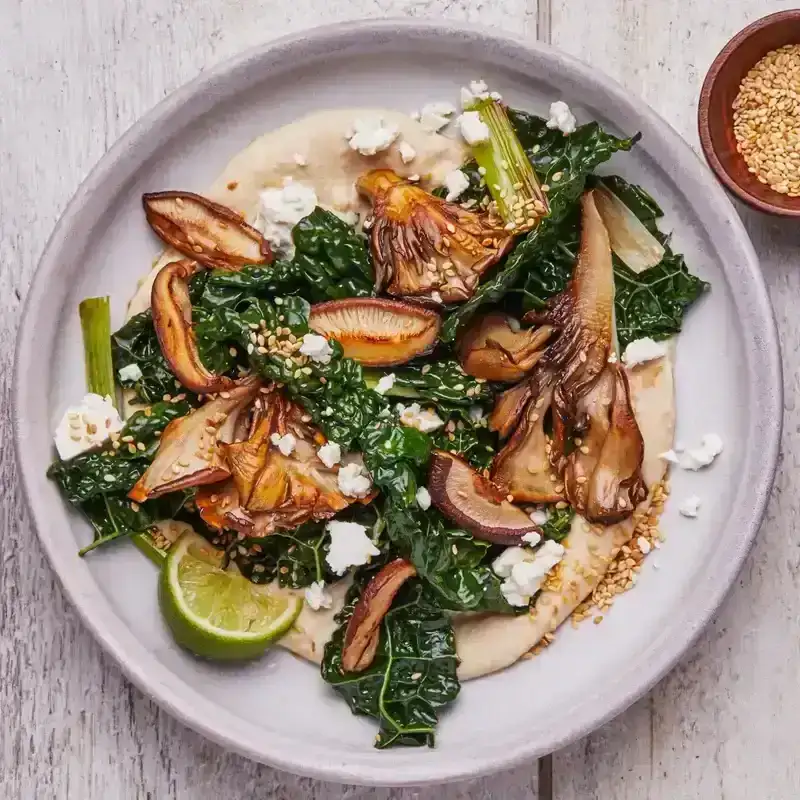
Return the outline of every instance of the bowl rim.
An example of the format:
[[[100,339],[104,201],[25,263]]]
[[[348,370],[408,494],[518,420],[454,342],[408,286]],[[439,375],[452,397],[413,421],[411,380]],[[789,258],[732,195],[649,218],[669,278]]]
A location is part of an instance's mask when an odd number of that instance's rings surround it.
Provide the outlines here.
[[[545,44],[471,24],[431,21],[387,19],[337,23],[273,40],[213,67],[163,100],[122,136],[82,183],[52,233],[29,289],[17,340],[13,396],[14,442],[22,489],[37,533],[63,588],[88,629],[118,664],[131,682],[180,721],[215,742],[255,760],[309,777],[365,785],[406,786],[476,777],[530,761],[582,737],[624,710],[670,671],[707,624],[727,594],[748,553],[764,515],[777,464],[782,421],[782,379],[779,344],[772,306],[751,242],[728,197],[687,144],[659,115],[604,74]],[[526,733],[514,747],[469,759],[397,755],[384,763],[358,751],[345,760],[333,760],[325,747],[306,743],[299,752],[295,740],[266,732],[209,701],[158,661],[124,624],[74,560],[74,554],[51,525],[50,510],[36,498],[46,483],[39,460],[26,453],[25,443],[42,421],[29,418],[28,401],[42,392],[26,375],[26,366],[41,357],[34,344],[37,319],[48,295],[52,276],[58,274],[60,251],[69,247],[70,232],[101,199],[92,199],[107,183],[149,156],[147,140],[155,141],[182,114],[200,115],[215,105],[222,89],[267,62],[290,61],[361,46],[373,36],[413,46],[415,42],[437,42],[443,35],[486,52],[485,59],[493,61],[492,50],[499,48],[522,63],[545,59],[556,63],[568,88],[570,82],[593,86],[604,93],[612,113],[634,116],[665,160],[668,156],[686,175],[687,191],[704,197],[705,224],[724,229],[726,239],[740,257],[725,265],[730,291],[742,317],[745,362],[751,378],[748,407],[762,409],[748,433],[742,464],[751,480],[752,494],[734,499],[724,530],[730,545],[709,566],[708,581],[699,582],[652,642],[633,681],[627,671],[608,680],[603,690],[575,704],[558,724],[536,739]]]
[[[790,218],[800,217],[800,197],[796,208],[780,206],[765,201],[750,192],[735,180],[725,168],[717,154],[711,133],[709,119],[711,96],[717,81],[733,54],[749,39],[755,34],[787,19],[800,20],[800,9],[787,9],[770,14],[756,20],[744,28],[728,41],[711,64],[704,80],[698,103],[698,129],[701,146],[706,160],[717,177],[732,194],[752,208],[763,213]]]

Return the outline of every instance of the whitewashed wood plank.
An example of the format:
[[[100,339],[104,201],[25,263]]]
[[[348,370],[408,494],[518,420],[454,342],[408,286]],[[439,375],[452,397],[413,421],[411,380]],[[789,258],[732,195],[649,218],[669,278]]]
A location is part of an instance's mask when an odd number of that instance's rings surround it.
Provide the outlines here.
[[[646,797],[652,800],[767,798],[800,797],[800,772],[795,743],[800,732],[800,694],[797,628],[798,569],[800,558],[795,534],[800,498],[792,478],[800,453],[800,413],[796,399],[800,336],[800,321],[795,310],[800,281],[796,263],[800,234],[797,223],[777,221],[740,209],[760,256],[780,327],[787,386],[783,465],[757,545],[721,613],[677,669],[647,697],[602,730],[554,756],[555,798],[566,800],[600,797],[630,800]],[[696,103],[704,75],[714,56],[731,35],[753,19],[787,6],[779,0],[729,0],[723,4],[666,0],[632,3],[627,0],[552,0],[552,42],[610,74],[648,102],[696,146]]]
[[[0,0],[0,95],[4,100],[0,121],[0,379],[0,525],[0,705],[4,718],[0,731],[0,797],[12,800],[128,800],[135,798],[214,800],[219,797],[330,798],[505,798],[520,800],[537,797],[536,764],[497,777],[431,790],[370,790],[302,780],[232,755],[184,728],[128,684],[114,664],[105,657],[68,606],[38,545],[17,495],[9,416],[10,367],[20,304],[49,231],[82,178],[120,134],[168,93],[208,67],[246,47],[309,25],[359,17],[420,16],[471,20],[536,36],[536,0],[505,0],[487,5],[477,0],[337,0],[323,4],[313,0],[124,0]]]

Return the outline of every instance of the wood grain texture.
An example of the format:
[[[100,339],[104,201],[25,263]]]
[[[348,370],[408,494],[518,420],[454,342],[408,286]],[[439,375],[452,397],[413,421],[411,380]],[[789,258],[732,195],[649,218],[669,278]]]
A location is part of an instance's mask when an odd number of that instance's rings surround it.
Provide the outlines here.
[[[333,0],[325,3],[309,0],[0,0],[0,95],[4,100],[0,119],[0,363],[0,526],[0,710],[0,796],[5,800],[151,800],[239,798],[361,798],[365,800],[494,797],[520,800],[537,797],[537,764],[488,779],[458,783],[445,788],[397,791],[360,789],[300,779],[228,753],[183,727],[127,683],[114,663],[104,655],[67,604],[39,546],[17,493],[9,412],[11,369],[15,332],[24,295],[50,230],[78,185],[97,160],[126,129],[167,94],[208,67],[246,48],[290,31],[320,23],[367,16],[419,16],[475,20],[536,36],[536,0]]]
[[[554,756],[554,796],[560,800],[595,798],[669,800],[741,800],[758,797],[780,800],[800,797],[800,769],[796,744],[800,729],[800,645],[797,634],[798,590],[800,586],[800,549],[796,534],[800,500],[794,479],[800,458],[800,410],[796,401],[800,363],[800,316],[795,312],[800,282],[797,258],[800,230],[796,222],[774,220],[738,207],[760,256],[780,328],[786,385],[782,466],[757,544],[720,614],[679,666],[652,693],[599,732]],[[724,3],[674,0],[552,0],[552,42],[610,74],[662,114],[689,141],[697,147],[696,102],[706,70],[725,42],[749,21],[792,5],[778,0],[728,0]]]

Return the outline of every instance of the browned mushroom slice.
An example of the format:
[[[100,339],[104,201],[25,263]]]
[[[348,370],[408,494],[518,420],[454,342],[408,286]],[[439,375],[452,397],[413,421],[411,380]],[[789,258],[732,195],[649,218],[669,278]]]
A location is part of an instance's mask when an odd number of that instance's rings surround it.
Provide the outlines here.
[[[552,327],[546,325],[538,328],[520,329],[519,323],[512,317],[501,312],[494,312],[481,317],[471,324],[459,343],[458,350],[459,360],[464,371],[473,377],[502,382],[517,382],[530,372],[544,354],[546,343],[553,331]]]
[[[435,343],[441,324],[441,319],[436,312],[416,304],[382,298],[350,298],[326,302],[312,306],[309,318],[309,327],[317,333],[337,340],[342,346],[345,356],[370,366],[390,366],[404,363],[430,350]]]
[[[475,213],[436,197],[387,169],[377,169],[362,175],[357,182],[357,189],[372,202],[374,221],[369,233],[376,278],[376,290],[397,296],[422,297],[449,303],[463,302],[472,296],[482,274],[498,261],[511,246],[513,236],[503,228],[502,222],[490,219],[488,215]]]
[[[362,592],[346,628],[342,656],[342,668],[347,672],[360,672],[369,667],[374,659],[379,642],[379,630],[381,622],[388,612],[397,593],[406,581],[417,574],[413,564],[399,557],[385,565],[369,582]]]
[[[492,480],[510,494],[516,502],[541,503],[552,503],[563,499],[564,487],[551,465],[548,450],[550,446],[544,428],[545,417],[552,400],[552,387],[547,387],[536,399],[529,402],[521,422],[504,448],[495,458],[491,474]]]
[[[508,545],[520,544],[524,535],[539,530],[527,514],[508,500],[500,488],[475,470],[465,461],[451,453],[435,449],[431,459],[428,488],[433,503],[444,515],[470,532],[477,538],[497,544]]]
[[[174,420],[164,429],[156,456],[148,468],[128,494],[129,499],[140,502],[158,497],[164,494],[199,485],[217,483],[229,477],[230,472],[218,447],[218,442],[227,438],[232,431],[236,413],[246,406],[258,391],[261,382],[254,377],[244,381],[224,396],[219,396],[184,417]]]
[[[533,384],[529,379],[510,388],[496,397],[495,404],[489,418],[489,426],[490,430],[497,432],[501,439],[507,438],[519,423],[526,406],[533,393]]]
[[[154,281],[151,294],[151,303],[153,322],[162,352],[172,371],[183,386],[197,394],[209,394],[229,390],[236,384],[231,378],[215,375],[206,368],[200,358],[192,325],[192,309],[187,280],[201,268],[195,261],[182,260],[165,265],[159,272]]]
[[[270,263],[273,259],[269,245],[259,231],[244,222],[243,218],[231,209],[194,193],[177,191],[166,191],[144,194],[142,199],[147,220],[157,235],[174,249],[208,267],[226,270],[238,270],[247,265]]]
[[[624,520],[647,495],[647,490],[641,475],[644,447],[643,439],[632,410],[628,382],[624,370],[617,364],[610,364],[588,395],[580,401],[579,412],[585,420],[580,446],[567,456],[564,477],[567,496],[577,511],[589,521],[608,525]]]

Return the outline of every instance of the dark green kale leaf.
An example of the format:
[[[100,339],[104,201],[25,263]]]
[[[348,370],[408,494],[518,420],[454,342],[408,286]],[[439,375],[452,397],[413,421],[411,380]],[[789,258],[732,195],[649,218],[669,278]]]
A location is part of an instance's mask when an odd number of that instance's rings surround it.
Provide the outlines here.
[[[615,152],[631,150],[638,138],[620,139],[606,132],[596,122],[582,126],[569,136],[547,128],[545,120],[527,113],[510,109],[509,116],[543,184],[549,185],[550,213],[511,252],[494,276],[482,284],[471,298],[448,315],[442,328],[441,339],[446,342],[454,341],[460,329],[483,304],[499,302],[520,280],[523,274],[535,269],[539,260],[556,249],[564,233],[563,223],[574,207],[585,187],[588,176],[598,165],[608,160]]]
[[[569,533],[574,515],[574,511],[572,507],[568,507],[563,509],[552,508],[548,509],[549,516],[547,521],[542,527],[542,531],[543,537],[560,543]]]
[[[458,362],[452,359],[445,359],[419,366],[410,366],[394,370],[395,380],[394,386],[387,392],[387,396],[396,396],[416,399],[423,403],[428,402],[438,405],[467,407],[477,404],[491,402],[493,393],[489,384],[484,381],[479,381],[465,373]]]
[[[389,539],[398,552],[414,564],[420,577],[428,583],[443,608],[456,611],[489,611],[514,614],[514,610],[507,602],[500,590],[501,581],[491,567],[491,545],[487,542],[475,539],[469,532],[454,527],[437,509],[422,510],[416,505],[403,506],[389,500],[385,512]]]
[[[112,357],[114,369],[117,379],[123,387],[132,389],[140,401],[146,404],[158,401],[166,394],[173,395],[176,390],[176,380],[163,356],[153,324],[150,309],[134,316],[127,323],[112,335]],[[137,381],[119,379],[119,370],[130,365],[138,366],[143,376]]]
[[[424,584],[416,579],[409,580],[402,588],[381,624],[378,649],[370,667],[360,673],[344,673],[341,662],[345,628],[360,592],[377,567],[359,571],[347,605],[337,619],[341,624],[326,646],[322,666],[322,676],[346,701],[355,714],[369,716],[379,721],[380,729],[374,745],[381,749],[399,745],[414,746],[433,745],[438,709],[456,700],[460,687],[456,672],[457,660],[452,625]]]
[[[452,432],[441,428],[431,434],[433,448],[455,453],[468,462],[476,469],[481,470],[489,468],[497,451],[497,435],[488,430],[486,425],[468,424],[461,419],[455,423],[456,427]]]

